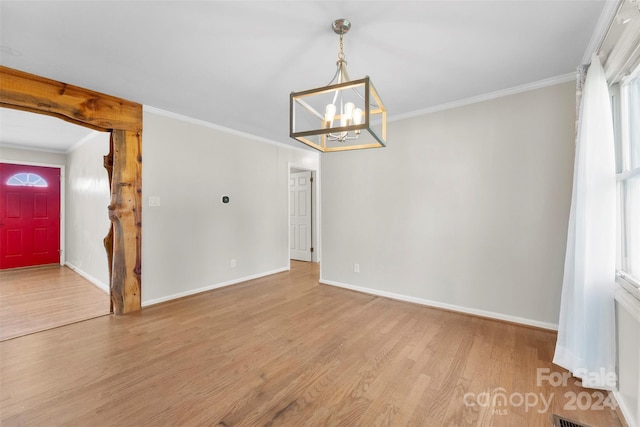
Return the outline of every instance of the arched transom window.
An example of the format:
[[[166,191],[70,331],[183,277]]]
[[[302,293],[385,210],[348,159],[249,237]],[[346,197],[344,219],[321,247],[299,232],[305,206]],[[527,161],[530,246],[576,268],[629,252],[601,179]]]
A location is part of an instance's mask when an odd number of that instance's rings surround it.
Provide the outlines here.
[[[17,173],[9,178],[6,185],[13,186],[41,187],[48,187],[48,184],[45,179],[38,175],[33,173]]]

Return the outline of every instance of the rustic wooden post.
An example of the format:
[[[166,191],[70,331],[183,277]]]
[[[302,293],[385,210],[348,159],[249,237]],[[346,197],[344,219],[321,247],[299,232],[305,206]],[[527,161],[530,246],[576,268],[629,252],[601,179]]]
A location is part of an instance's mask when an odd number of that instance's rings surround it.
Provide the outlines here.
[[[142,206],[141,179],[142,105],[129,101],[0,66],[0,106],[54,116],[76,124],[98,130],[111,132],[110,152],[103,161],[109,175],[111,190],[111,200],[108,210],[112,225],[105,241],[109,263],[112,310],[118,315],[141,309],[141,210]]]
[[[141,183],[141,132],[118,130],[113,130],[112,135],[112,149],[114,166],[111,185],[111,202],[109,206],[109,217],[112,222],[112,230],[113,238],[111,294],[112,303],[116,313],[125,313],[139,309],[141,305],[140,293],[141,273],[141,196],[142,192]],[[115,164],[121,166],[116,169]]]

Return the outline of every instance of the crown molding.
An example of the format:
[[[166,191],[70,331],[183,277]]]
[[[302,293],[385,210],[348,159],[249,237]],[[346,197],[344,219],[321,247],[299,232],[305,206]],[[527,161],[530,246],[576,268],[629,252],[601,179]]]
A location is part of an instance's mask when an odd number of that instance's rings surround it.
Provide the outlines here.
[[[437,112],[456,108],[503,97],[529,91],[572,81],[576,81],[576,72],[566,74],[534,82],[473,97],[455,101],[402,114],[392,116],[387,120],[390,122],[412,118]]]
[[[264,143],[268,143],[283,148],[295,150],[306,153],[314,153],[314,151],[308,150],[303,148],[297,147],[273,140],[233,129],[212,123],[202,120],[171,112],[147,105],[143,105],[143,112],[147,112],[169,118],[204,127],[229,134]]]
[[[62,154],[62,155],[66,154],[66,150],[62,149],[58,149],[32,146],[16,144],[8,143],[0,143],[0,151],[5,148],[8,149],[12,149],[28,151],[32,151],[49,153],[54,154]]]
[[[518,86],[473,97],[455,101],[402,114],[395,115],[388,117],[388,122],[398,121],[473,104],[533,90],[577,80],[574,72]],[[242,137],[260,142],[264,142],[286,148],[306,153],[313,153],[313,151],[289,145],[262,137],[236,130],[212,123],[171,112],[147,105],[143,105],[143,111],[212,129],[237,136]]]

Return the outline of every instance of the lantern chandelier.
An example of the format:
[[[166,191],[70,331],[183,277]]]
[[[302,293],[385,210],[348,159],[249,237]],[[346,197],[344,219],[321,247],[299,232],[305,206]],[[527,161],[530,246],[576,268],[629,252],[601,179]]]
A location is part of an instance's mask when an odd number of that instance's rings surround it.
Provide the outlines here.
[[[339,50],[335,75],[325,87],[290,93],[290,137],[323,152],[327,152],[382,147],[386,145],[386,110],[378,94],[368,76],[353,81],[349,77],[343,47],[343,36],[351,29],[351,22],[345,18],[333,21],[332,27],[334,32],[339,35]]]

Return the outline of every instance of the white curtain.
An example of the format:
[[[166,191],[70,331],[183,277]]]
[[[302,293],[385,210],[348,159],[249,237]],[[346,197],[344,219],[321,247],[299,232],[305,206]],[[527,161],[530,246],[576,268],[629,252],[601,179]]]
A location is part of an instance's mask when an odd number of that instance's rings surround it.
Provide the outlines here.
[[[594,53],[585,81],[578,121],[573,189],[568,232],[558,336],[553,363],[567,369],[582,380],[584,387],[607,389],[615,389],[615,326],[614,303],[616,248],[616,196],[615,163],[611,102],[605,75],[599,59]]]

